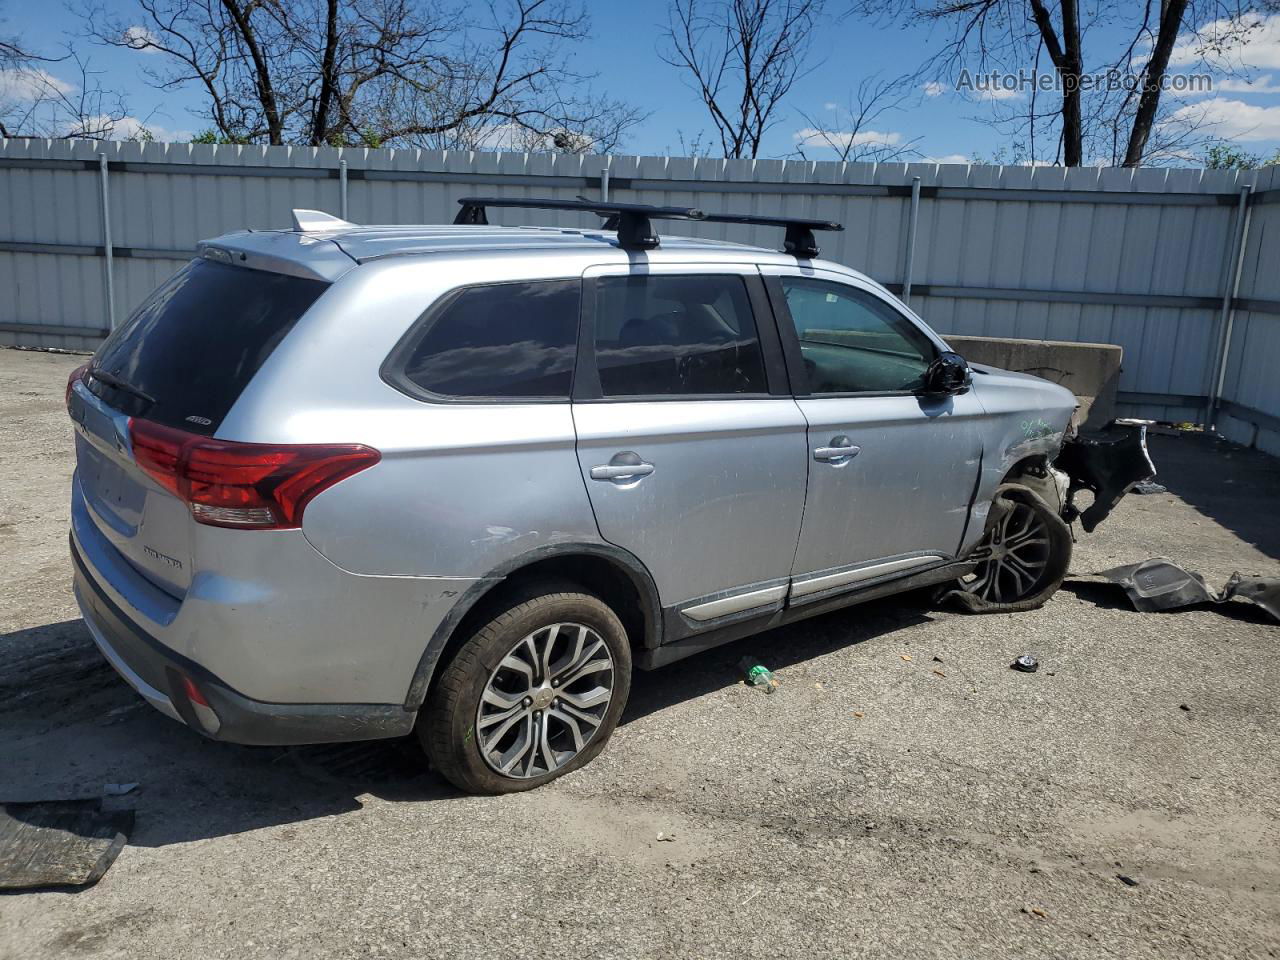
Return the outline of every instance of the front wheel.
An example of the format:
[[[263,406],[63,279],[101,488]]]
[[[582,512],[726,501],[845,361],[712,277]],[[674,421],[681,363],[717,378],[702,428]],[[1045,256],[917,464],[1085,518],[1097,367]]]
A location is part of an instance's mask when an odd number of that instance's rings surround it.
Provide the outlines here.
[[[1019,612],[1039,608],[1058,590],[1068,570],[1072,553],[1072,540],[1069,527],[1033,490],[1017,484],[1005,484],[998,489],[993,500],[986,531],[973,556],[981,560],[973,572],[960,580],[951,595],[972,612]]]
[[[545,593],[511,607],[474,634],[447,665],[419,721],[418,734],[433,763],[450,782],[467,792],[493,794],[532,789],[589,763],[603,749],[624,708],[629,691],[631,660],[626,632],[615,613],[596,596],[574,592]]]

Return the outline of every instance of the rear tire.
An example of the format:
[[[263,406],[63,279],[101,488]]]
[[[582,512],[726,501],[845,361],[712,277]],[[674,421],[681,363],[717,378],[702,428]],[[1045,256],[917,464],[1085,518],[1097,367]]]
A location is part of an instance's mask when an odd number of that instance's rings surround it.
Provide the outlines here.
[[[1030,488],[1009,482],[996,490],[984,537],[973,553],[985,557],[973,573],[961,579],[948,595],[971,612],[984,613],[1022,612],[1040,608],[1060,587],[1070,565],[1073,544],[1070,529],[1058,514]]]
[[[435,766],[454,786],[471,793],[498,794],[532,789],[586,765],[602,751],[619,720],[629,692],[632,659],[625,629],[612,609],[597,597],[579,592],[546,592],[509,607],[476,632],[447,664],[418,720],[417,734]]]

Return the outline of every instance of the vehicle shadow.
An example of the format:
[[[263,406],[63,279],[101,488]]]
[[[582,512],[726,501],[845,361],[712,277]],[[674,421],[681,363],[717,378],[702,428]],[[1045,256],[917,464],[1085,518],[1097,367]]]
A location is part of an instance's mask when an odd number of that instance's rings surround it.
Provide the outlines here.
[[[469,802],[466,797],[429,769],[414,738],[295,747],[249,747],[211,741],[151,709],[103,660],[79,618],[0,635],[0,771],[0,803],[100,797],[106,785],[138,785],[116,801],[134,805],[138,813],[129,844],[154,847],[303,822],[361,809],[366,796],[397,802]],[[736,664],[747,655],[775,670],[928,619],[925,598],[906,595],[854,607],[738,641],[651,672],[636,672],[623,724],[743,680]]]
[[[114,802],[134,804],[138,815],[128,842],[136,846],[158,846],[307,821],[361,809],[365,796],[421,802],[462,798],[460,793],[428,769],[416,742],[408,739],[294,747],[249,747],[212,741],[155,711],[123,681],[99,654],[82,620],[76,619],[0,635],[0,802],[87,798],[103,795],[105,784],[138,785]]]
[[[935,615],[930,612],[930,588],[867,602],[738,640],[652,671],[633,673],[632,691],[620,724],[625,724],[671,706],[744,681],[739,664],[746,656],[773,671],[903,628],[929,621]]]
[[[1156,480],[1184,501],[1272,558],[1280,561],[1280,512],[1275,506],[1280,499],[1280,460],[1258,451],[1237,446],[1205,435],[1188,432],[1177,437],[1149,435],[1149,448],[1158,472]]]

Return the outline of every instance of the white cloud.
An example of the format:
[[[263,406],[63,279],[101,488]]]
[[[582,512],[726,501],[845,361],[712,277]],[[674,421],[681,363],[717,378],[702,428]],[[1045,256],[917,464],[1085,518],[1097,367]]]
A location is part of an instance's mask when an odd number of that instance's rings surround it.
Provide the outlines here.
[[[946,91],[944,85],[937,81],[931,81],[924,84],[921,88],[927,97],[936,97],[941,95]]]
[[[61,93],[69,93],[75,89],[72,85],[42,69],[31,67],[0,70],[0,100],[12,102],[29,102]]]
[[[853,146],[895,146],[902,142],[902,134],[898,132],[886,132],[870,130],[853,132],[849,131],[823,131],[813,128],[802,128],[793,135],[796,142],[807,146],[828,147],[837,146],[842,148]]]
[[[975,91],[973,96],[978,99],[985,99],[993,101],[1002,101],[1018,99],[1022,98],[1022,91],[1015,89],[1011,90],[1000,87],[995,88]]]
[[[1228,92],[1262,94],[1273,94],[1280,93],[1280,86],[1272,84],[1272,74],[1265,74],[1254,78],[1249,79],[1234,77],[1215,78],[1213,84],[1213,92]]]
[[[930,156],[924,158],[925,162],[941,164],[972,164],[973,160],[969,155],[957,153],[939,156]]]
[[[171,129],[130,116],[116,119],[106,115],[85,117],[81,122],[73,125],[83,131],[100,135],[107,134],[106,139],[121,141],[126,140],[152,140],[165,143],[184,143],[190,141],[193,135],[192,131]]]
[[[1177,91],[1177,96],[1182,99],[1202,96],[1207,96],[1224,93],[1233,93],[1264,96],[1280,94],[1280,84],[1273,83],[1273,74],[1264,74],[1254,77],[1228,76],[1212,76],[1209,83],[1202,88],[1198,86]]]
[[[1280,69],[1280,14],[1263,17],[1254,12],[1237,19],[1224,19],[1209,23],[1195,36],[1185,33],[1176,43],[1169,62],[1174,65],[1194,64],[1202,58],[1233,68],[1246,68]]]
[[[1200,103],[1181,107],[1171,115],[1171,120],[1191,122],[1205,126],[1208,133],[1221,138],[1242,141],[1264,141],[1280,139],[1280,106],[1264,107],[1245,103],[1239,100],[1215,98]]]
[[[156,35],[144,25],[136,24],[127,27],[121,34],[121,41],[132,49],[153,53],[158,52],[155,47],[158,42]]]

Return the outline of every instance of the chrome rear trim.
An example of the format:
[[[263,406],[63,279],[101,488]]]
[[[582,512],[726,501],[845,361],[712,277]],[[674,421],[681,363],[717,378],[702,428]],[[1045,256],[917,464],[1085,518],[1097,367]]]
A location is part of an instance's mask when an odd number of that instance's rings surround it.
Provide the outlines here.
[[[710,620],[778,602],[785,596],[787,587],[785,583],[698,604],[680,611],[683,616],[701,622]]]

